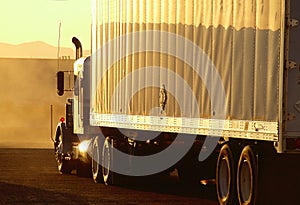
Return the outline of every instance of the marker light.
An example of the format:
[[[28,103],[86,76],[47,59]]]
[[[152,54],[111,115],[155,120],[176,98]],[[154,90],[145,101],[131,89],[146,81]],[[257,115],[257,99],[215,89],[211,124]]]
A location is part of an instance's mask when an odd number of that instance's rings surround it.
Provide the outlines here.
[[[65,122],[65,118],[63,117],[61,117],[60,120],[60,122],[64,123]]]

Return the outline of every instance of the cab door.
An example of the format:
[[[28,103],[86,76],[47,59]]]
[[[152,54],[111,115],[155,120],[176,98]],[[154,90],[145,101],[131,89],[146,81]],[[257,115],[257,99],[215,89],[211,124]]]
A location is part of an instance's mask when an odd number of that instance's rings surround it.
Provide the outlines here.
[[[84,85],[83,81],[84,77],[83,72],[84,74],[84,58],[81,58],[76,61],[74,65],[75,84],[74,89],[74,105],[73,109],[74,123],[74,133],[79,134],[84,134],[83,119],[84,118],[83,111],[83,97]]]

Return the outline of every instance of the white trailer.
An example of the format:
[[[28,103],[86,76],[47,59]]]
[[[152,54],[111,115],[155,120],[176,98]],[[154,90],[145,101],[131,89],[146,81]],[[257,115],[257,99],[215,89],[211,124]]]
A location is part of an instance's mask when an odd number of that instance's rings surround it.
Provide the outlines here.
[[[264,177],[268,175],[266,165],[274,162],[277,155],[295,155],[300,153],[300,117],[299,66],[300,56],[298,51],[300,31],[298,25],[300,3],[295,0],[255,0],[251,1],[231,0],[112,0],[108,1],[92,0],[92,55],[87,58],[81,58],[76,61],[74,68],[77,83],[74,87],[73,112],[73,123],[69,128],[81,139],[79,158],[83,161],[90,163],[94,180],[109,183],[113,173],[136,176],[153,174],[176,168],[181,178],[186,181],[197,180],[207,177],[216,177],[217,192],[219,204],[256,204],[260,203]],[[78,159],[75,145],[67,156]],[[77,49],[80,54],[81,45],[77,42]],[[59,123],[59,131],[64,123]]]

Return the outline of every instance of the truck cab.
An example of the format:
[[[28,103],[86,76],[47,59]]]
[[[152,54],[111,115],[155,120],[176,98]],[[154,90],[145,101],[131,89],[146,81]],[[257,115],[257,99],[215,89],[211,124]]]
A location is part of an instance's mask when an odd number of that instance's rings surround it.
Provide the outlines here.
[[[80,134],[84,134],[85,131],[84,128],[89,123],[89,119],[88,115],[90,106],[89,93],[89,73],[90,57],[86,57],[88,58],[81,58],[77,60],[74,64],[74,76],[75,80],[74,91],[73,113],[74,125],[74,133]]]

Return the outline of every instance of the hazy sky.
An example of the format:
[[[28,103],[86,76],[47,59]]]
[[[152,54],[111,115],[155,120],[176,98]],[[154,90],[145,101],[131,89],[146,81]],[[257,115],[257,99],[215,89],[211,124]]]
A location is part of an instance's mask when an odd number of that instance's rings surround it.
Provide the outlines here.
[[[90,48],[90,41],[91,15],[90,0],[0,0],[1,4],[0,11],[0,26],[1,30],[0,35],[0,42],[4,43],[17,44],[34,41],[42,41],[57,47],[58,41],[59,25],[61,21],[61,46],[66,47],[73,47],[71,40],[72,36],[76,36],[81,40],[85,50]]]

